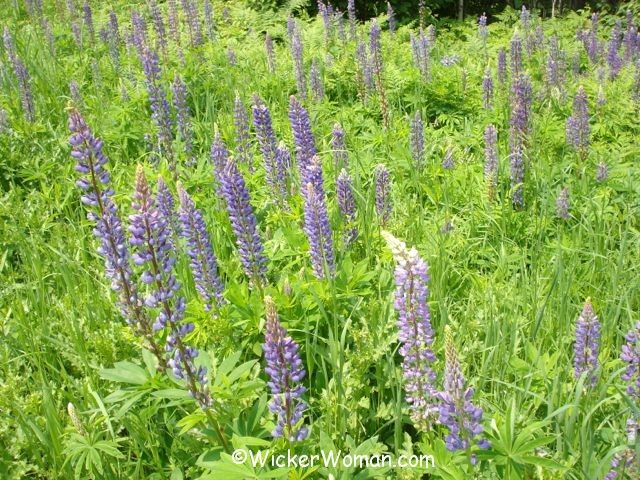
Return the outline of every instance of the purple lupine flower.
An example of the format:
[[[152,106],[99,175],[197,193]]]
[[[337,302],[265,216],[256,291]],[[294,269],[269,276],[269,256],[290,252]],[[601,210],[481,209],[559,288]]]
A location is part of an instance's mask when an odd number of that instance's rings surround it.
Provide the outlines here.
[[[308,183],[308,179],[306,170],[311,165],[311,160],[317,153],[315,142],[311,128],[311,124],[307,110],[299,103],[295,96],[290,97],[289,117],[295,145],[295,154],[300,174],[301,185]]]
[[[507,79],[507,56],[506,52],[504,48],[500,48],[498,52],[497,63],[497,76],[499,83],[503,85]]]
[[[592,26],[590,32],[584,36],[584,41],[586,50],[590,61],[595,64],[598,60],[600,48],[597,36],[598,26],[598,17],[597,13],[593,13],[591,19]]]
[[[109,15],[109,33],[110,39],[115,45],[119,46],[121,43],[119,24],[117,15],[114,10],[110,10]]]
[[[185,380],[189,391],[201,408],[206,409],[211,405],[211,398],[208,391],[205,367],[195,367],[193,361],[198,355],[198,350],[184,343],[184,337],[194,329],[193,323],[182,323],[186,304],[184,297],[180,295],[180,286],[173,271],[175,262],[174,247],[171,237],[168,220],[159,209],[143,171],[142,166],[137,166],[133,206],[135,212],[130,218],[131,243],[135,249],[132,260],[144,270],[140,278],[149,288],[144,300],[145,307],[156,311],[156,319],[153,326],[154,330],[169,329],[165,348],[169,357],[168,364],[176,378]]]
[[[71,27],[72,33],[76,46],[80,49],[82,49],[83,45],[81,28],[78,22],[74,20],[74,21],[71,22]]]
[[[24,114],[27,121],[31,122],[35,122],[35,105],[31,87],[31,77],[23,61],[17,56],[14,63],[14,73],[18,81],[18,86],[20,94],[21,103]]]
[[[17,53],[14,42],[13,37],[8,27],[9,26],[5,26],[3,32],[3,42],[5,50],[9,59],[12,64],[15,64],[17,57]]]
[[[77,161],[75,168],[83,177],[75,183],[84,192],[80,200],[86,205],[98,211],[88,213],[88,218],[96,224],[94,234],[100,241],[99,254],[103,257],[105,264],[105,275],[110,280],[112,290],[118,293],[118,307],[122,315],[134,332],[143,337],[148,347],[157,358],[161,366],[166,366],[162,350],[153,337],[153,332],[150,320],[142,306],[132,274],[129,252],[125,236],[125,232],[115,204],[112,199],[113,191],[109,186],[110,178],[109,173],[104,169],[108,159],[103,152],[103,142],[94,136],[79,112],[74,108],[69,113],[69,127],[71,134],[69,141],[72,148],[71,156]]]
[[[608,177],[608,168],[607,164],[601,161],[598,165],[597,168],[596,179],[598,183],[601,183],[605,181]]]
[[[309,249],[314,275],[319,279],[333,276],[335,269],[335,259],[331,226],[329,220],[323,185],[319,183],[321,179],[321,166],[318,158],[314,157],[312,164],[308,169],[309,182],[304,187],[305,191],[303,195],[304,201],[304,229],[309,242]],[[316,180],[313,184],[311,180]]]
[[[342,168],[348,166],[349,162],[349,158],[345,140],[345,133],[341,125],[336,122],[334,124],[331,136],[331,145],[334,162],[334,170],[337,171]]]
[[[488,110],[492,109],[493,103],[493,90],[494,88],[493,83],[493,79],[491,73],[491,69],[487,68],[484,75],[482,84],[483,88],[483,104],[484,108]]]
[[[633,16],[627,20],[627,30],[626,30],[623,38],[624,50],[624,54],[623,58],[625,63],[630,63],[634,61],[637,57],[639,52],[640,43],[638,43],[638,28],[633,22]]]
[[[522,136],[516,133],[512,126],[510,133],[510,176],[512,196],[512,203],[514,207],[520,209],[524,207],[524,185],[525,173],[524,152],[524,148]]]
[[[347,38],[345,28],[345,24],[343,14],[343,12],[339,10],[336,10],[335,15],[335,21],[337,24],[338,36],[343,45],[347,43]]]
[[[611,469],[606,475],[603,480],[614,480],[619,479],[621,480],[628,476],[623,473],[625,472],[630,473],[629,471],[635,460],[635,452],[630,449],[626,449],[621,452],[614,455],[611,461]],[[623,477],[619,476],[619,474],[625,475]]]
[[[525,5],[522,5],[521,9],[520,20],[525,31],[530,29],[530,21],[531,17],[530,12],[526,9]]]
[[[95,32],[91,8],[88,1],[85,1],[83,8],[84,23],[86,28],[89,33],[92,43],[95,38]]]
[[[397,22],[395,17],[395,13],[390,2],[388,0],[387,3],[387,12],[388,24],[390,33],[395,33],[397,26]]]
[[[80,91],[80,87],[75,79],[70,81],[69,86],[70,97],[74,105],[77,106],[81,105],[83,103],[82,96]]]
[[[523,69],[522,58],[522,43],[520,37],[516,31],[510,43],[510,64],[512,77],[515,79],[521,74]]]
[[[147,47],[143,47],[143,52],[141,57],[152,115],[152,119],[156,127],[156,132],[160,154],[168,158],[170,169],[175,170],[175,164],[173,160],[172,137],[172,124],[169,104],[163,87],[161,83],[161,75],[157,53],[153,50]]]
[[[54,57],[56,56],[55,41],[55,36],[52,29],[51,25],[47,19],[43,17],[42,21],[42,25],[44,33],[51,56]]]
[[[271,35],[268,32],[265,36],[265,48],[268,68],[271,73],[275,73],[276,69],[276,59],[273,42]]]
[[[530,77],[526,75],[521,75],[514,79],[512,86],[512,113],[510,119],[510,124],[513,133],[517,134],[523,137],[527,135],[530,131],[531,123],[531,111],[533,95]]]
[[[483,43],[486,44],[486,43],[488,36],[487,17],[485,13],[483,11],[483,14],[479,17],[478,22],[478,34]]]
[[[301,98],[305,99],[307,94],[307,86],[303,62],[303,46],[300,31],[298,25],[292,17],[289,17],[287,23],[287,27],[289,34],[290,48],[293,62],[298,94]]]
[[[187,102],[187,92],[185,83],[177,73],[172,84],[173,101],[173,105],[176,112],[176,121],[177,129],[184,146],[184,151],[187,156],[187,165],[195,165],[195,159],[193,151],[193,135],[189,108]]]
[[[269,108],[266,106],[259,96],[254,95],[254,103],[252,107],[254,128],[259,147],[263,157],[267,184],[273,188],[277,184],[276,177],[275,159],[277,146],[277,140],[273,130],[270,112]]]
[[[360,94],[365,100],[368,95],[370,95],[374,88],[374,81],[371,63],[369,60],[369,56],[366,45],[362,41],[358,41],[356,49],[356,58],[359,66],[358,75],[358,84],[360,88]]]
[[[185,238],[187,243],[187,254],[190,259],[190,266],[195,282],[196,288],[205,305],[207,311],[215,310],[225,303],[222,284],[218,275],[218,266],[217,261],[202,213],[196,207],[192,199],[179,184],[178,191],[180,202],[179,216],[181,229],[180,235]]]
[[[236,145],[236,158],[241,162],[248,165],[249,171],[253,171],[253,158],[251,146],[250,129],[250,123],[246,108],[241,98],[237,92],[234,103],[234,121]]]
[[[204,5],[204,13],[205,25],[207,29],[207,34],[211,42],[215,39],[215,22],[213,16],[213,7],[210,0],[205,0]]]
[[[434,333],[431,325],[429,308],[427,303],[428,291],[427,285],[429,278],[427,265],[420,257],[415,248],[408,249],[406,245],[384,230],[382,234],[389,247],[396,263],[395,272],[395,298],[394,307],[398,314],[398,338],[401,345],[399,351],[402,358],[402,368],[406,395],[410,408],[410,416],[416,428],[425,431],[431,426],[435,411],[434,402],[435,389],[433,383],[436,378],[431,366],[436,359],[432,348]]]
[[[543,48],[545,41],[544,31],[542,25],[538,24],[532,35],[530,33],[527,38],[527,50],[530,55]]]
[[[284,203],[288,195],[288,179],[290,174],[291,160],[290,152],[285,143],[281,141],[276,150],[274,160],[274,183],[273,188],[280,202]]]
[[[574,374],[575,378],[580,378],[584,373],[588,373],[587,384],[594,385],[598,379],[593,372],[599,367],[598,356],[600,340],[601,326],[599,321],[593,309],[590,299],[587,299],[585,303],[582,311],[576,323],[574,353]]]
[[[374,18],[370,30],[370,36],[369,49],[371,64],[371,68],[375,82],[376,89],[379,96],[385,130],[389,127],[389,116],[388,109],[382,77],[383,67],[381,40],[381,30],[376,20]]]
[[[442,163],[442,168],[445,170],[450,170],[454,168],[455,164],[454,151],[452,147],[447,147]]]
[[[317,3],[318,7],[318,11],[323,20],[324,30],[325,42],[328,46],[330,40],[333,28],[332,21],[332,16],[330,10],[332,10],[331,5],[326,5],[322,0],[318,0]]]
[[[443,66],[448,67],[454,66],[455,65],[459,62],[460,58],[459,56],[454,54],[455,55],[446,55],[441,58],[440,62]]]
[[[424,139],[424,124],[422,118],[421,113],[418,109],[411,120],[410,129],[410,145],[412,157],[414,164],[418,170],[421,170],[424,163],[425,150]]]
[[[565,186],[561,191],[556,200],[556,216],[561,219],[565,220],[570,218],[569,210],[570,208],[569,189]]]
[[[168,231],[176,237],[178,233],[178,220],[175,205],[175,199],[168,186],[162,177],[160,175],[157,182],[156,204],[159,213],[166,220]]]
[[[640,399],[640,321],[638,321],[630,331],[625,336],[625,344],[622,346],[620,358],[626,365],[625,371],[621,377],[623,381],[628,382],[626,390],[629,396],[636,400]]]
[[[609,76],[611,80],[614,80],[618,75],[623,64],[623,59],[620,57],[618,52],[621,44],[621,25],[619,21],[617,21],[612,32],[608,47],[607,56],[607,63],[609,67]]]
[[[562,91],[564,90],[565,76],[565,71],[566,67],[563,52],[559,49],[558,36],[554,35],[550,38],[549,54],[548,55],[546,72],[547,74],[547,81],[550,86],[558,88]]]
[[[166,54],[167,44],[166,31],[163,17],[157,4],[156,0],[150,0],[149,7],[153,26],[155,31],[156,37],[156,46]]]
[[[481,408],[472,403],[474,391],[471,387],[466,388],[464,378],[456,350],[451,329],[448,324],[445,328],[445,366],[443,390],[436,395],[440,401],[438,408],[439,413],[438,422],[448,429],[448,434],[445,439],[446,449],[452,452],[470,449],[474,441],[479,448],[485,449],[489,447],[489,442],[485,439],[475,439],[483,433],[482,419],[483,413]],[[475,457],[471,456],[471,462],[475,465]]]
[[[313,98],[315,102],[320,102],[324,99],[325,93],[323,84],[322,75],[317,59],[313,58],[310,71],[310,77],[311,89],[313,94]]]
[[[136,49],[141,57],[144,55],[145,50],[149,44],[147,26],[146,22],[142,15],[137,11],[133,11],[131,15],[131,40],[133,45]]]
[[[566,125],[566,136],[568,144],[575,148],[583,159],[587,157],[589,146],[590,129],[589,120],[589,116],[586,91],[580,86],[573,102],[573,113],[568,119]]]
[[[182,7],[186,17],[190,36],[191,44],[192,47],[197,47],[203,44],[203,38],[198,8],[194,0],[182,0]]]
[[[375,195],[375,209],[382,225],[385,226],[390,219],[392,212],[391,189],[391,184],[389,171],[384,164],[378,164],[374,169]]]
[[[345,226],[343,236],[345,245],[349,244],[357,238],[358,231],[355,225],[356,215],[356,205],[353,191],[351,178],[345,169],[342,168],[336,180],[336,195],[341,215],[345,222]]]
[[[259,234],[257,220],[250,202],[249,192],[247,188],[243,177],[239,170],[235,161],[231,159],[227,161],[226,165],[219,178],[221,182],[220,192],[226,202],[231,225],[236,238],[236,243],[244,272],[250,279],[253,285],[258,286],[263,285],[266,279],[267,259],[263,252],[264,248]]]
[[[489,198],[494,199],[498,180],[498,165],[497,130],[494,125],[490,124],[485,128],[484,135],[484,155],[485,159],[484,164],[484,177],[487,184]]]
[[[167,0],[168,7],[168,20],[169,30],[171,37],[176,44],[176,45],[180,46],[180,26],[179,15],[178,11],[177,0]]]
[[[351,40],[356,39],[356,17],[355,0],[348,0],[347,7],[349,24],[350,28],[350,36]]]
[[[215,132],[214,140],[211,147],[210,156],[214,172],[214,176],[219,186],[222,183],[221,179],[229,159],[229,152],[221,138],[219,132]]]
[[[306,374],[299,352],[299,347],[287,333],[280,323],[274,302],[268,294],[264,299],[267,320],[265,330],[265,342],[263,346],[266,363],[265,371],[269,377],[268,385],[271,391],[273,398],[269,405],[269,410],[277,415],[276,427],[271,435],[276,438],[283,437],[291,442],[304,440],[309,434],[308,426],[300,425],[308,405],[300,398],[307,390],[301,383]]]
[[[0,135],[6,134],[9,130],[9,125],[8,114],[6,110],[1,108],[0,109]]]
[[[228,60],[230,65],[234,67],[238,65],[236,54],[234,50],[231,46],[228,46],[226,51]]]

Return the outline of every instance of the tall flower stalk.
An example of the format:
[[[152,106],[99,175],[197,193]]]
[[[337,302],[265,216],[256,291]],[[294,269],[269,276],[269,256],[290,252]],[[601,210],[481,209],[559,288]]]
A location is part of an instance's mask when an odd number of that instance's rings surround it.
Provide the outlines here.
[[[218,274],[218,264],[202,213],[196,208],[195,204],[184,188],[179,185],[178,190],[180,204],[179,215],[181,230],[181,236],[187,241],[187,254],[190,259],[190,267],[194,277],[197,291],[204,302],[206,311],[216,311],[225,301],[222,294],[223,286]]]
[[[408,249],[406,244],[384,230],[382,235],[390,249],[396,263],[395,272],[395,309],[398,314],[398,337],[400,344],[400,354],[403,358],[402,367],[406,397],[410,407],[410,417],[417,429],[424,431],[428,430],[434,419],[436,390],[434,386],[435,376],[432,366],[436,359],[432,347],[434,335],[430,320],[430,311],[427,303],[429,278],[427,265],[414,248]]]
[[[391,183],[389,171],[384,164],[378,164],[374,169],[375,197],[375,206],[376,212],[380,220],[381,226],[386,226],[392,214],[391,187]]]
[[[566,125],[566,131],[567,143],[573,147],[578,153],[581,159],[585,160],[588,155],[590,139],[590,134],[589,115],[586,92],[582,86],[580,86],[573,102],[573,113],[568,119]]]
[[[486,439],[478,438],[483,432],[482,420],[483,411],[472,402],[474,391],[472,387],[466,387],[464,378],[456,350],[451,329],[448,324],[445,328],[445,366],[443,390],[437,394],[440,401],[438,422],[448,429],[448,434],[445,439],[446,448],[451,452],[467,450],[471,464],[475,464],[477,460],[475,454],[471,453],[471,448],[474,443],[480,448],[485,449],[489,447],[489,443]]]
[[[250,202],[249,192],[235,160],[228,160],[220,177],[220,191],[226,202],[229,216],[236,239],[236,243],[244,272],[249,278],[254,286],[261,287],[266,280],[267,260],[264,254],[264,247],[258,229],[257,220]]]
[[[589,298],[585,303],[582,311],[576,323],[574,353],[574,372],[575,378],[580,378],[583,374],[587,375],[586,383],[593,386],[597,380],[595,373],[599,365],[598,357],[600,341],[601,327],[600,323]]]
[[[122,316],[135,333],[143,338],[146,345],[155,356],[162,367],[166,367],[166,362],[161,347],[155,339],[151,321],[145,310],[132,275],[131,260],[126,239],[125,231],[118,213],[117,207],[112,198],[113,192],[109,186],[110,177],[105,168],[108,160],[103,151],[103,142],[94,136],[80,113],[73,108],[69,113],[69,127],[71,134],[69,141],[72,148],[71,156],[77,161],[75,170],[83,176],[77,182],[77,186],[84,192],[81,198],[83,204],[92,209],[87,216],[95,225],[94,234],[101,241],[98,251],[105,261],[105,275],[111,282],[111,287],[118,295],[118,306]]]
[[[344,223],[343,237],[345,245],[348,245],[354,241],[358,234],[357,228],[355,224],[356,216],[356,206],[352,184],[352,180],[347,171],[343,168],[337,178],[336,183],[336,195],[339,207]]]
[[[265,296],[266,322],[265,342],[263,346],[266,363],[265,371],[269,377],[268,385],[273,396],[268,408],[277,416],[276,426],[271,435],[276,438],[282,437],[291,442],[301,441],[308,437],[309,431],[307,426],[301,425],[307,405],[301,398],[307,389],[301,383],[306,374],[299,352],[299,347],[287,333],[280,323],[275,304],[270,296]]]

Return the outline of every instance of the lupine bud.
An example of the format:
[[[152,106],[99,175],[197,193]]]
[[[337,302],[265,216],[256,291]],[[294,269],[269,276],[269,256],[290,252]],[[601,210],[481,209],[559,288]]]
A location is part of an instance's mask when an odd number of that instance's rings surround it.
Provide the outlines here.
[[[479,17],[478,22],[478,34],[483,43],[486,43],[488,36],[487,18],[485,13],[484,13]]]
[[[180,202],[179,216],[181,227],[181,236],[187,240],[187,254],[190,259],[190,266],[194,277],[196,288],[200,296],[205,303],[205,310],[210,311],[219,308],[225,301],[222,295],[223,289],[218,273],[218,264],[204,220],[200,211],[196,207],[194,202],[185,190],[179,185],[178,190]]]
[[[69,402],[67,406],[67,411],[72,423],[78,434],[82,436],[87,436],[87,432],[78,415],[74,403]]]
[[[618,75],[622,66],[623,62],[618,53],[621,43],[621,26],[620,22],[616,22],[615,26],[611,34],[611,38],[609,42],[607,54],[607,63],[609,67],[609,76],[611,80],[615,79]]]
[[[356,19],[355,0],[348,0],[347,9],[350,28],[350,37],[352,40],[356,38]]]
[[[341,215],[345,219],[344,238],[344,243],[347,245],[353,241],[357,236],[358,232],[355,225],[356,213],[356,205],[352,185],[352,181],[347,171],[343,168],[338,176],[336,183],[336,195]]]
[[[520,135],[514,134],[513,127],[510,133],[510,176],[512,196],[512,202],[515,208],[520,209],[524,207],[524,183],[525,171],[523,145],[523,141]]]
[[[263,346],[266,363],[265,371],[269,376],[268,385],[273,396],[269,406],[270,411],[276,414],[277,418],[276,426],[271,435],[276,438],[283,437],[291,442],[304,440],[309,434],[308,426],[300,425],[308,405],[300,398],[307,390],[301,383],[306,374],[299,352],[299,347],[287,333],[280,323],[274,302],[270,296],[265,296],[266,321],[265,342]]]
[[[408,249],[406,245],[384,230],[382,235],[390,249],[396,263],[395,272],[395,309],[398,314],[398,339],[400,343],[399,353],[403,357],[402,366],[406,396],[410,411],[410,416],[416,428],[425,432],[430,426],[435,414],[434,396],[436,391],[433,385],[436,376],[431,367],[436,358],[432,348],[434,334],[430,320],[430,311],[427,303],[428,291],[427,284],[429,280],[427,265],[419,255],[415,248]]]
[[[225,145],[220,136],[219,132],[216,132],[211,148],[210,155],[215,177],[218,184],[222,183],[221,179],[227,164],[229,157],[229,153]]]
[[[557,198],[556,203],[556,216],[561,219],[565,219],[565,220],[570,218],[569,211],[570,206],[569,199],[569,189],[565,186],[561,191]]]
[[[264,248],[259,234],[257,220],[250,202],[249,192],[247,188],[243,177],[234,160],[228,160],[224,169],[219,178],[221,183],[220,191],[226,202],[229,216],[236,239],[236,243],[244,272],[255,286],[263,285],[266,278],[267,260],[263,252]]]
[[[454,168],[455,167],[455,163],[454,154],[453,148],[449,147],[445,150],[445,154],[442,162],[442,166],[444,170],[450,170]]]
[[[157,3],[156,0],[150,0],[149,7],[153,26],[155,31],[156,37],[156,47],[166,53],[167,45],[166,32],[163,18]]]
[[[95,38],[95,32],[91,8],[87,0],[83,6],[84,23],[86,28],[90,35],[91,41],[93,42]]]
[[[374,169],[375,195],[375,204],[376,212],[382,225],[386,225],[390,218],[392,213],[391,189],[391,185],[389,172],[384,164],[378,164]]]
[[[430,58],[432,46],[429,41],[428,37],[423,30],[420,30],[418,37],[414,37],[413,34],[410,35],[412,54],[414,64],[420,71],[423,81],[428,82],[430,78]]]
[[[598,165],[597,168],[596,180],[600,183],[605,182],[608,177],[608,168],[607,164],[601,161]]]
[[[453,452],[469,449],[475,441],[478,447],[484,449],[489,448],[489,442],[485,439],[476,439],[483,431],[482,420],[483,410],[472,403],[474,391],[471,387],[466,388],[465,381],[458,358],[451,329],[448,324],[445,328],[445,367],[443,391],[436,394],[440,401],[438,408],[439,412],[438,421],[449,430],[445,440],[446,449]]]
[[[236,54],[234,50],[231,46],[229,46],[226,51],[227,55],[227,60],[228,58],[229,63],[232,67],[236,67],[238,64]]]
[[[204,13],[205,23],[207,30],[207,34],[211,42],[215,39],[215,24],[213,16],[213,7],[210,0],[205,0],[204,5]]]
[[[594,385],[598,379],[593,372],[599,367],[598,357],[601,327],[600,323],[593,309],[590,299],[588,298],[576,323],[574,353],[574,372],[575,378],[580,378],[583,374],[588,373],[587,384]]]
[[[510,59],[511,73],[513,79],[517,78],[521,74],[523,69],[522,60],[522,42],[517,32],[513,37],[510,43]]]

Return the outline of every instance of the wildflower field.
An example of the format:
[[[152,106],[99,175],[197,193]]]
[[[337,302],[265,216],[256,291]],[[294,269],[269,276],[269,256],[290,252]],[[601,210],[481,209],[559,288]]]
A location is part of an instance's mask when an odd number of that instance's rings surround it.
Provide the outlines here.
[[[640,479],[640,5],[636,1],[597,10],[542,12],[509,8],[459,21],[433,15],[427,2],[393,2],[372,18],[360,17],[359,2],[269,2],[202,0],[4,0],[0,5],[0,323],[0,479],[539,479]],[[273,458],[329,455],[338,461],[272,462]],[[430,458],[426,464],[400,464],[400,458]],[[373,462],[345,461],[351,454]]]

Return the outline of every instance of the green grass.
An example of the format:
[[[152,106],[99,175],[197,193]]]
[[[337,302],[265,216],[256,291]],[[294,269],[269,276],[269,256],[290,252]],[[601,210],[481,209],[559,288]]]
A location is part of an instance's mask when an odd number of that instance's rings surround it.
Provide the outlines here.
[[[533,130],[528,140],[524,210],[511,208],[508,155],[509,90],[496,82],[495,109],[483,110],[481,79],[488,63],[495,74],[497,50],[508,45],[515,28],[523,32],[516,13],[507,12],[491,24],[486,50],[477,37],[475,21],[439,23],[428,84],[412,64],[409,33],[418,29],[414,21],[392,35],[383,31],[384,84],[390,113],[390,128],[384,129],[378,96],[360,99],[356,80],[355,41],[341,42],[336,35],[326,46],[321,18],[301,19],[306,73],[314,56],[322,63],[326,100],[307,103],[323,167],[339,268],[332,282],[313,278],[302,221],[304,203],[296,193],[285,210],[273,204],[256,144],[254,150],[255,174],[243,168],[269,261],[267,293],[273,297],[283,324],[302,349],[311,440],[290,447],[308,453],[339,448],[346,452],[433,453],[438,467],[428,475],[452,479],[600,479],[607,473],[612,456],[626,448],[625,423],[639,411],[620,377],[624,365],[619,357],[625,334],[640,318],[640,144],[639,103],[632,100],[634,66],[626,65],[617,80],[600,82],[574,32],[588,26],[588,11],[541,22],[546,36],[557,35],[569,61],[579,52],[583,70],[577,77],[568,72],[565,96],[545,86],[546,47],[524,59],[534,87]],[[6,4],[4,20],[30,73],[37,114],[35,123],[24,121],[16,81],[5,53],[0,56],[0,107],[8,113],[9,125],[0,135],[0,445],[0,478],[135,478],[269,478],[266,472],[234,465],[223,452],[215,423],[234,447],[286,449],[287,443],[270,439],[273,424],[263,359],[264,309],[260,290],[251,288],[242,272],[227,213],[215,190],[209,149],[216,130],[234,152],[233,100],[237,91],[248,106],[255,92],[269,105],[277,137],[294,146],[288,118],[289,95],[297,94],[286,30],[287,11],[254,11],[240,2],[228,2],[230,20],[222,20],[223,3],[215,1],[216,37],[197,49],[189,47],[186,25],[182,24],[183,64],[173,41],[161,65],[165,89],[178,72],[187,83],[198,164],[188,169],[177,141],[180,180],[203,212],[219,263],[228,302],[217,319],[204,312],[181,244],[176,271],[188,301],[187,318],[197,326],[190,339],[201,351],[200,361],[209,367],[214,410],[204,415],[172,376],[161,372],[119,315],[77,187],[66,122],[70,79],[79,83],[83,101],[77,106],[104,145],[122,218],[129,215],[135,165],[142,162],[150,179],[162,173],[175,193],[175,184],[164,160],[155,165],[143,135],[153,132],[143,74],[135,51],[120,47],[121,68],[117,70],[99,37],[92,46],[85,30],[82,49],[75,46],[64,2],[45,2],[45,14],[55,33],[55,55],[49,49],[37,16]],[[384,163],[391,172],[394,213],[387,230],[420,252],[430,269],[429,299],[439,382],[444,364],[444,325],[451,325],[466,379],[475,389],[474,401],[483,408],[485,432],[492,444],[474,470],[463,455],[446,452],[442,425],[420,434],[411,423],[404,395],[393,303],[393,259],[379,232],[372,173],[376,163]],[[331,154],[331,131],[336,120],[344,127],[357,202],[359,238],[346,249],[335,194],[336,172]],[[591,298],[603,328],[597,385],[589,387],[573,377],[574,324],[586,299]],[[565,143],[565,123],[579,84],[587,90],[591,115],[591,149],[584,161]],[[289,478],[422,478],[419,470],[298,469],[288,472]],[[498,128],[500,159],[497,199],[490,202],[483,178],[483,130],[491,122]],[[413,166],[409,146],[409,119],[419,109],[425,119],[427,156],[422,171]],[[563,186],[570,187],[570,219],[555,218],[555,199]],[[263,44],[265,31],[276,40],[277,72],[268,73]],[[107,3],[92,3],[96,31],[108,21]],[[456,168],[445,172],[440,163],[448,144],[456,151]],[[111,2],[125,27],[129,29],[130,2]],[[596,167],[601,160],[609,166],[610,176],[603,184],[595,181]],[[72,401],[86,432],[77,431],[66,409]],[[608,39],[615,16],[601,17],[601,41]],[[460,55],[459,65],[444,67],[439,59],[451,52]],[[227,46],[234,48],[239,65],[228,65]],[[357,27],[363,39],[368,33],[369,24]],[[595,104],[601,87],[607,103]],[[455,227],[446,234],[441,229],[449,220]]]

